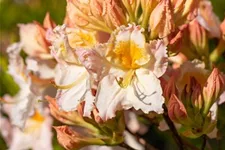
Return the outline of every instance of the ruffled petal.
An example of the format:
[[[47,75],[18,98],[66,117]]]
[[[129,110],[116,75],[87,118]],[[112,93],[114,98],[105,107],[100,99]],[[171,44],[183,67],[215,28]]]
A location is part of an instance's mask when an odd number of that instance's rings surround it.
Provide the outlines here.
[[[99,111],[99,114],[102,119],[103,120],[105,121],[111,118],[115,117],[116,114],[115,114],[117,110],[121,110],[123,108],[122,104],[124,100],[126,93],[126,89],[122,89],[118,84],[115,76],[111,75],[108,75],[104,77],[99,84],[96,97],[96,106]]]
[[[127,95],[126,100],[123,105],[130,105],[136,109],[137,110],[141,109],[144,113],[148,113],[151,111],[153,111],[159,114],[163,113],[163,109],[162,106],[164,102],[164,99],[162,95],[162,89],[160,83],[160,81],[153,73],[148,71],[148,70],[143,69],[140,69],[136,70],[136,75],[133,79],[132,85],[128,87],[127,91]]]
[[[98,54],[98,52],[92,49],[78,48],[80,49],[76,49],[75,53],[76,53],[79,59],[84,66],[87,70],[94,78],[97,82],[98,81],[104,76],[105,76],[109,69],[109,65],[105,58],[104,58]]]
[[[167,68],[168,64],[167,58],[168,58],[166,47],[163,42],[162,40],[153,40],[155,41],[151,41],[149,45],[148,43],[146,46],[148,50],[152,55],[149,65],[150,68],[157,77],[161,77],[165,72]]]
[[[90,109],[90,104],[92,104],[94,97],[90,94],[91,92],[91,86],[89,77],[88,73],[84,67],[75,65],[70,65],[65,68],[58,68],[57,75],[55,79],[56,85],[59,88],[57,92],[56,98],[58,101],[59,105],[63,110],[68,111],[77,110],[78,103],[79,105],[81,101],[86,101],[89,105],[89,106],[86,107],[89,111],[85,113],[90,115]]]

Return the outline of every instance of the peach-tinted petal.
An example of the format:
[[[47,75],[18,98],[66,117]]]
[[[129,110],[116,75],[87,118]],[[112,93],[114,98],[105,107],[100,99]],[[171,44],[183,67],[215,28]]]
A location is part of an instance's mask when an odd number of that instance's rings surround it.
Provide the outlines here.
[[[105,58],[101,56],[98,52],[93,49],[77,48],[75,51],[79,59],[84,66],[87,70],[97,82],[104,76],[106,75],[109,69],[109,65]]]
[[[44,28],[53,30],[56,25],[54,21],[51,19],[50,14],[51,13],[47,12],[44,19],[43,24],[43,26]]]
[[[46,45],[45,36],[43,36],[42,30],[45,30],[41,28],[39,28],[35,23],[32,23],[28,24],[19,24],[20,32],[20,37],[21,43],[23,47],[23,50],[30,56],[36,57],[40,57],[41,54],[45,54],[49,52],[49,51]]]

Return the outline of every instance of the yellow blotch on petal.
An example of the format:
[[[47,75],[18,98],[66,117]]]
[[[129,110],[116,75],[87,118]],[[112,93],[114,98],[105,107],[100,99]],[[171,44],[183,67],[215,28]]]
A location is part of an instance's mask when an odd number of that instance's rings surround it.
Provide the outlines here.
[[[72,48],[76,48],[77,46],[82,47],[90,47],[96,44],[96,40],[95,33],[93,32],[89,32],[80,30],[76,30],[76,31],[70,33],[68,37],[69,39],[69,44],[70,44]]]
[[[131,41],[120,41],[116,46],[114,50],[114,52],[116,55],[116,56],[120,61],[122,66],[126,68],[132,69],[136,69],[140,67],[143,64],[140,62],[147,62],[149,61],[149,57],[145,51],[145,49],[144,48],[140,48],[135,42]]]
[[[130,84],[133,77],[135,71],[133,70],[131,70],[127,72],[124,77],[119,79],[119,81],[117,78],[117,82],[121,88],[125,88]]]
[[[32,116],[27,120],[26,125],[24,129],[24,133],[29,134],[40,130],[42,125],[45,120],[44,116],[39,112],[36,110]]]

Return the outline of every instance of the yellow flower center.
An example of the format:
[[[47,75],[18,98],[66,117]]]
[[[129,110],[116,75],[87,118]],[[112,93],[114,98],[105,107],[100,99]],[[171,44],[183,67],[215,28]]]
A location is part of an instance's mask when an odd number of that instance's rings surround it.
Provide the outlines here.
[[[41,127],[45,119],[44,116],[42,116],[38,111],[34,111],[36,112],[27,120],[26,125],[24,131],[24,133],[29,134],[34,132],[40,130]]]
[[[131,69],[136,69],[140,67],[142,65],[148,62],[149,60],[149,56],[146,52],[144,48],[140,48],[135,42],[131,41],[122,41],[118,43],[113,51],[114,51],[115,55],[115,57],[121,62],[119,62],[124,68]]]

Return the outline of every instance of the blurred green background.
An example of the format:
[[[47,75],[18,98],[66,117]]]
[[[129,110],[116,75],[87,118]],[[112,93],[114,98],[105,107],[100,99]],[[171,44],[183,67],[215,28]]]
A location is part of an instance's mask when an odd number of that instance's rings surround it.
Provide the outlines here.
[[[31,22],[35,20],[42,23],[44,17],[46,12],[50,12],[52,19],[58,24],[62,24],[65,14],[66,0],[0,0],[0,51],[1,49],[0,58],[0,96],[2,96],[6,93],[13,95],[19,90],[17,85],[13,81],[11,77],[6,73],[7,69],[7,56],[5,52],[6,49],[9,44],[18,41],[19,39],[17,24],[20,23],[27,23]],[[153,129],[148,133],[146,135],[150,143],[154,141],[153,145],[160,146],[159,149],[169,149],[173,147],[175,141],[170,141],[172,140],[167,138],[169,133],[156,133],[159,132],[155,129]],[[219,16],[220,20],[222,21],[225,15],[225,0],[212,0],[212,5],[213,3],[215,13]],[[0,150],[4,150],[8,148],[6,146],[0,135]],[[59,150],[63,149],[57,144],[56,138],[54,138],[54,150]]]

